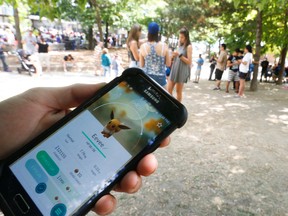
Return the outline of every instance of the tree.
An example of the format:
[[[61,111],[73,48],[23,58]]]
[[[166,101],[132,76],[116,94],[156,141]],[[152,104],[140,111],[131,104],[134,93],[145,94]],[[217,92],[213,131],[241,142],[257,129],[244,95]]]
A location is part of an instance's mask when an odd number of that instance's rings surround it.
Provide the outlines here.
[[[256,51],[254,57],[254,65],[255,65],[253,73],[253,77],[250,86],[250,90],[253,91],[257,91],[258,87],[258,79],[257,81],[258,75],[259,66],[261,51],[262,31],[262,11],[259,7],[257,10],[257,14],[256,21],[257,19],[256,30]]]
[[[18,46],[17,44],[18,49],[22,49],[23,47],[21,42],[22,40],[22,36],[20,26],[20,19],[19,14],[18,7],[21,2],[17,0],[5,0],[7,1],[0,0],[0,5],[4,3],[4,2],[12,6],[13,8],[13,14],[15,25],[16,34],[16,38],[18,42]]]
[[[225,23],[230,23],[231,27],[231,30],[229,34],[225,35],[225,38],[230,44],[229,48],[232,44],[236,45],[240,44],[244,45],[248,43],[257,47],[254,57],[254,64],[255,64],[253,76],[249,90],[256,91],[258,82],[257,80],[259,64],[261,53],[265,51],[269,46],[274,47],[276,46],[281,47],[281,71],[279,75],[278,83],[282,83],[282,76],[284,68],[287,51],[287,18],[288,20],[286,0],[269,0],[241,1],[237,0],[233,2],[234,7],[222,8],[223,14],[220,19]],[[240,21],[236,24],[235,16]],[[261,46],[263,41],[267,46]]]
[[[13,13],[15,25],[16,34],[16,38],[18,42],[17,44],[17,48],[19,49],[23,49],[22,40],[22,36],[20,26],[20,21],[18,9],[16,5],[13,5]]]
[[[266,34],[264,35],[264,39],[270,47],[278,49],[280,49],[280,58],[281,68],[280,72],[278,76],[277,84],[281,85],[282,83],[282,79],[285,68],[285,60],[287,55],[288,45],[288,8],[287,1],[283,0],[279,0],[273,1],[271,0],[269,6],[268,5],[267,9],[269,12],[269,16],[267,16],[267,18],[264,23],[265,27]]]

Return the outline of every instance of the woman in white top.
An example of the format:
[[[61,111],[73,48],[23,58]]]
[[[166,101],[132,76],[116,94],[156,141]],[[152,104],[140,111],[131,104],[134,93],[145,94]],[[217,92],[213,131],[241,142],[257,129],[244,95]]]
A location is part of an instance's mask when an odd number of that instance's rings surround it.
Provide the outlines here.
[[[239,97],[243,97],[244,93],[245,86],[245,82],[249,69],[249,65],[252,64],[253,61],[252,48],[250,45],[247,45],[244,50],[245,55],[244,56],[240,63],[239,70],[239,75],[240,81],[239,92],[237,96]]]

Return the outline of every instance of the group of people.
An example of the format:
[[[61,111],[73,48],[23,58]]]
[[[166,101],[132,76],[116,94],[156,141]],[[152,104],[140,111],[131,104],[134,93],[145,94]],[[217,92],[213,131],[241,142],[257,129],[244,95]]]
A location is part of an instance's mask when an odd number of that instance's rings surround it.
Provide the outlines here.
[[[142,29],[140,25],[134,25],[132,28],[128,37],[127,44],[129,55],[131,58],[130,67],[140,67],[151,77],[162,86],[167,89],[171,95],[176,86],[176,98],[180,101],[182,101],[183,86],[190,78],[190,74],[192,63],[192,46],[189,37],[189,33],[188,29],[184,27],[179,30],[179,45],[176,51],[170,51],[168,45],[163,42],[159,41],[159,25],[152,21],[148,26],[148,33],[147,40],[140,40],[141,32]],[[249,67],[253,63],[252,47],[249,45],[246,46],[243,52],[237,48],[229,58],[226,49],[226,44],[221,44],[218,58],[214,55],[211,60],[211,71],[209,80],[212,80],[212,75],[215,68],[216,68],[215,72],[216,86],[213,90],[220,90],[221,80],[227,66],[229,69],[229,74],[226,86],[226,91],[228,94],[230,82],[233,82],[235,86],[236,97],[244,97],[245,81],[248,75]],[[201,68],[204,62],[204,61],[200,53],[197,63],[197,68],[195,74],[195,79],[194,83],[198,83],[200,78]],[[170,74],[166,73],[168,67]]]
[[[271,63],[270,65],[268,59],[265,57],[263,61],[261,63],[261,68],[262,66],[260,81],[261,83],[263,80],[263,76],[265,80],[263,81],[267,82],[273,80],[271,81],[276,82],[277,79],[279,79],[279,75],[281,68],[281,64],[280,60],[277,64],[276,60],[275,63],[272,67]],[[286,67],[283,72],[283,82],[287,82],[286,77],[288,74],[288,67]]]
[[[229,93],[229,87],[231,82],[233,82],[235,93],[237,93],[236,97],[243,97],[245,88],[245,81],[249,74],[249,66],[252,65],[253,61],[252,49],[251,45],[246,45],[243,52],[238,47],[229,57],[226,48],[226,44],[221,44],[219,48],[220,48],[220,52],[218,58],[214,54],[210,60],[210,69],[211,67],[210,75],[208,80],[212,80],[212,76],[215,69],[215,77],[216,85],[213,90],[220,90],[220,87],[223,74],[227,67],[229,70],[228,75],[228,79],[226,85],[226,93]]]
[[[148,34],[146,40],[140,40],[142,28],[141,26],[137,24],[132,27],[127,40],[127,47],[131,61],[129,67],[137,67],[142,68],[147,75],[151,77],[171,94],[173,93],[174,88],[176,88],[176,99],[181,102],[184,83],[185,83],[189,80],[192,61],[192,47],[189,36],[189,30],[185,27],[181,28],[179,32],[179,45],[177,50],[172,51],[167,44],[159,40],[159,35],[160,27],[155,21],[148,24]]]
[[[50,58],[48,54],[49,49],[49,45],[41,35],[37,39],[32,30],[29,30],[27,34],[23,37],[22,43],[24,47],[25,52],[18,52],[22,55],[21,57],[24,61],[34,66],[35,70],[35,72],[41,75],[42,73],[42,65],[44,62],[48,70],[50,70]],[[0,40],[0,56],[2,63],[4,72],[11,72],[5,58],[4,50],[8,43],[4,40]]]
[[[97,45],[95,49],[96,53],[96,65],[100,64],[99,63],[98,59],[100,58],[100,63],[103,70],[103,71],[100,75],[104,76],[105,77],[111,77],[113,73],[116,78],[119,74],[121,65],[121,60],[116,52],[111,59],[111,56],[109,55],[109,51],[107,48],[103,48],[102,50],[101,44],[99,45]],[[98,76],[100,74],[97,74],[97,69],[94,74]]]

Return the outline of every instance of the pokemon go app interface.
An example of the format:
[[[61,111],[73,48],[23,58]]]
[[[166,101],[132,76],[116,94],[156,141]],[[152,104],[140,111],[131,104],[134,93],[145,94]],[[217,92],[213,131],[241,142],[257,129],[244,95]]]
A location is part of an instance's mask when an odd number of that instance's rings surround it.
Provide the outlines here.
[[[144,98],[134,91],[132,87],[126,82],[122,82],[95,102],[84,111],[42,142],[41,144],[35,147],[29,152],[12,164],[10,168],[39,209],[43,215],[58,216],[71,215],[82,204],[90,197],[101,192],[117,177],[117,173],[137,154],[147,145],[152,144],[157,135],[170,124],[169,120],[162,115]]]

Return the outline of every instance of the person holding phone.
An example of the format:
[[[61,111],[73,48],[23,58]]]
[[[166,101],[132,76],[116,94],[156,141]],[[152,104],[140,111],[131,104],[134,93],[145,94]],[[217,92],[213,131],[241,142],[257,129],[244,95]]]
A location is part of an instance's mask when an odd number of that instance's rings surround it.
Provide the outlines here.
[[[171,70],[170,76],[168,80],[168,92],[172,95],[174,87],[176,87],[176,97],[179,102],[183,101],[182,100],[182,95],[184,83],[187,83],[189,79],[192,61],[192,47],[189,36],[189,30],[185,27],[184,27],[180,29],[179,34],[179,46],[178,50],[173,52],[174,61]]]
[[[3,160],[13,153],[53,124],[61,119],[70,112],[70,108],[76,107],[84,101],[89,98],[106,84],[87,85],[89,84],[76,84],[71,86],[55,88],[35,88],[1,102],[0,103],[0,134],[1,138],[0,143],[0,160]],[[118,184],[114,188],[114,190],[119,192],[134,193],[138,191],[141,186],[141,176],[149,176],[157,169],[157,160],[153,154],[147,154],[138,164],[136,170],[128,172]],[[105,215],[110,213],[115,209],[116,203],[116,198],[108,193],[99,199],[92,210],[101,215]],[[168,136],[161,144],[162,147],[169,145],[170,138]],[[16,134],[12,134],[13,130]]]
[[[133,25],[129,33],[129,35],[126,43],[128,51],[128,54],[131,59],[129,66],[130,68],[133,67],[139,67],[139,54],[138,50],[140,46],[140,39],[142,28],[139,24],[134,24],[136,25]]]

